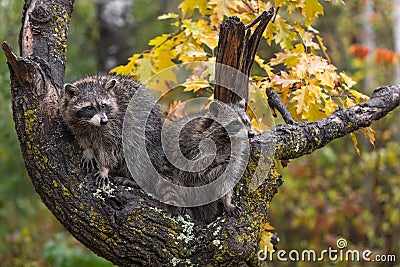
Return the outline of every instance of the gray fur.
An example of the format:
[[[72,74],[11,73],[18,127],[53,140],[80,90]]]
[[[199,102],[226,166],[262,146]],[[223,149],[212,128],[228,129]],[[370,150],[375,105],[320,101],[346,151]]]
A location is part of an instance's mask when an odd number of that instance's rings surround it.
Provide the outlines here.
[[[109,182],[109,176],[121,176],[128,178],[132,181],[124,159],[122,144],[122,130],[124,115],[130,100],[141,85],[141,84],[126,76],[108,74],[106,75],[89,75],[77,80],[71,84],[65,84],[65,94],[62,100],[61,107],[62,116],[66,124],[73,134],[83,150],[83,155],[81,163],[82,168],[87,172],[91,172],[98,167],[98,171],[94,176],[97,185],[100,186]],[[110,109],[108,114],[96,109],[96,113],[91,119],[79,117],[79,112],[87,106],[92,104],[95,108],[103,103],[109,105]],[[151,128],[157,130],[150,133],[161,132],[161,119],[160,110],[156,108],[152,113]]]
[[[169,165],[172,174],[171,176],[174,183],[180,185],[188,187],[195,187],[205,185],[215,180],[223,174],[228,164],[233,164],[233,175],[240,175],[239,170],[246,167],[247,161],[241,151],[231,151],[231,141],[228,137],[236,134],[240,131],[244,131],[245,138],[254,136],[250,129],[250,124],[248,116],[245,111],[245,107],[238,104],[229,106],[236,112],[237,116],[224,112],[223,107],[219,102],[212,102],[209,109],[175,121],[166,131],[164,140],[172,140],[179,130],[179,148],[184,157],[192,162],[186,167],[198,170],[193,172],[183,170],[184,168]],[[202,206],[186,208],[193,220],[199,223],[211,223],[224,210],[230,215],[239,216],[240,212],[240,208],[231,203],[233,191],[230,191],[219,200]],[[212,140],[215,145],[216,151],[210,165],[210,159],[206,154],[209,148],[206,143],[202,143],[206,138]],[[179,160],[175,149],[169,149],[167,148],[165,152],[170,154],[172,162],[178,162]],[[228,183],[222,185],[225,189],[234,186]],[[200,166],[209,166],[200,171]],[[224,190],[224,188],[217,188],[214,190]],[[209,192],[210,196],[216,192]]]

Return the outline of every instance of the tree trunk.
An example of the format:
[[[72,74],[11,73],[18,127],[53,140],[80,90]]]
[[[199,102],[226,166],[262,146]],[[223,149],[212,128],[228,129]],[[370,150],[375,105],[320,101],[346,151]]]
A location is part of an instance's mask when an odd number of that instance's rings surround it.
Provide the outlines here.
[[[208,226],[194,225],[188,217],[173,216],[163,209],[163,205],[137,188],[116,187],[112,192],[98,191],[91,180],[79,171],[80,150],[70,133],[66,130],[59,113],[59,101],[63,94],[62,88],[65,65],[65,54],[67,31],[73,4],[70,0],[26,1],[24,6],[23,25],[20,37],[21,56],[15,55],[7,44],[3,42],[3,49],[6,55],[10,71],[13,115],[26,167],[37,192],[51,212],[79,241],[97,254],[120,266],[192,266],[257,266],[262,263],[256,258],[267,217],[268,205],[281,182],[281,177],[276,171],[274,160],[296,158],[322,147],[334,139],[371,124],[373,120],[379,119],[399,105],[400,87],[390,86],[377,89],[368,102],[345,110],[339,110],[321,121],[279,126],[254,138],[251,143],[251,156],[244,176],[236,187],[236,201],[243,210],[240,218],[223,216]],[[231,43],[239,43],[232,36]],[[243,51],[238,48],[238,55]],[[232,49],[227,45],[226,50]]]
[[[129,48],[132,43],[133,33],[133,16],[132,18],[134,1],[132,0],[116,0],[112,1],[106,0],[96,0],[97,15],[100,31],[100,36],[98,44],[98,53],[99,67],[101,71],[106,71],[116,66],[121,65],[126,63],[127,59],[130,55]]]

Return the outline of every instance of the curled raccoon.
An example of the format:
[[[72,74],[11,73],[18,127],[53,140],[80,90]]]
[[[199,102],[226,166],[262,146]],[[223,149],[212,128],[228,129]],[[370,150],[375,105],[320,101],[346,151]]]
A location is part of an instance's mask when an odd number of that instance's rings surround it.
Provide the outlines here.
[[[70,83],[64,84],[64,94],[61,104],[61,111],[62,117],[68,128],[72,132],[83,151],[81,162],[81,166],[82,170],[88,173],[95,171],[94,177],[96,186],[102,186],[108,184],[110,180],[109,177],[118,177],[118,183],[124,183],[127,181],[134,183],[124,159],[122,143],[122,131],[124,115],[128,105],[135,92],[143,85],[126,76],[108,74],[106,75],[89,75]],[[156,105],[151,112],[146,127],[146,135],[151,142],[155,143],[160,143],[161,122],[161,112],[159,106]],[[144,98],[140,100],[145,105],[154,103],[154,99]],[[155,154],[150,156],[154,158],[159,157],[159,153],[150,149],[149,152]],[[161,164],[161,160],[154,161]]]
[[[199,206],[190,204],[180,212],[187,211],[193,220],[197,223],[209,223],[215,220],[224,211],[230,216],[239,216],[242,209],[232,203],[233,188],[242,175],[247,165],[248,156],[245,145],[255,134],[251,130],[250,120],[245,110],[245,105],[241,103],[227,104],[217,101],[212,101],[208,109],[186,116],[175,121],[169,126],[163,129],[162,140],[165,153],[168,161],[172,182],[177,185],[187,187],[202,187],[214,182],[219,178],[223,179],[205,191],[192,191],[178,190],[179,192],[170,191],[170,203],[192,202],[195,197],[202,203],[208,203]],[[221,192],[227,192],[217,200],[212,201],[217,196],[221,196]]]

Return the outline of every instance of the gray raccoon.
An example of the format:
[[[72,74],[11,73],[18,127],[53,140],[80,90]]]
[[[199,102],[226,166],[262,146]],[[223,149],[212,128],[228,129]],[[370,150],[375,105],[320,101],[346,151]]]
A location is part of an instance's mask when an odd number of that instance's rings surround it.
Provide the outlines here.
[[[219,102],[213,101],[210,105],[209,109],[178,120],[172,123],[166,131],[162,140],[172,145],[170,149],[165,150],[169,155],[171,174],[172,179],[175,184],[187,187],[195,187],[205,185],[217,179],[225,170],[230,161],[230,155],[236,152],[231,150],[230,136],[234,135],[242,131],[246,134],[245,138],[250,138],[255,135],[251,130],[250,120],[245,110],[245,106],[240,103],[228,105],[237,114],[236,118],[232,117],[232,113],[226,113],[226,106]],[[239,216],[241,209],[233,204],[232,199],[233,192],[230,191],[220,199],[209,204],[201,206],[186,208],[194,221],[198,223],[209,223],[215,220],[220,215],[223,210],[230,216]],[[207,158],[202,159],[207,148],[202,141],[206,139],[211,139],[215,145],[216,153],[211,164],[201,170],[196,164],[203,165]],[[191,166],[199,171],[187,171],[181,168],[183,166],[173,167],[174,162],[179,163],[181,155],[192,161]],[[247,165],[247,161],[241,159],[242,155],[239,155],[239,160],[236,164],[234,171]],[[179,131],[179,149],[182,154],[178,157],[177,149],[173,149],[173,143],[177,143],[173,136],[177,135]]]
[[[62,116],[66,124],[73,134],[83,150],[83,156],[81,162],[81,168],[88,173],[98,169],[94,176],[96,185],[101,186],[109,183],[109,175],[114,176],[122,176],[132,180],[124,159],[122,144],[122,130],[124,115],[128,105],[135,92],[143,85],[126,76],[108,74],[106,75],[90,75],[77,80],[72,83],[68,83],[64,85],[65,93],[61,105],[61,110]],[[155,130],[150,134],[153,134],[161,131],[161,112],[157,108],[153,108],[150,120],[150,128]],[[143,103],[155,103],[148,99],[143,99]],[[156,135],[149,138],[157,139]]]

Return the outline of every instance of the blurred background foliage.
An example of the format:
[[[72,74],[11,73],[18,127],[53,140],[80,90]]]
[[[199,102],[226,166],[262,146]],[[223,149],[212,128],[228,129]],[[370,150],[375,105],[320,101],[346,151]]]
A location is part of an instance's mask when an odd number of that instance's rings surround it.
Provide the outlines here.
[[[313,154],[290,162],[288,167],[281,169],[285,182],[271,204],[270,220],[280,238],[279,248],[287,250],[294,249],[314,249],[320,251],[334,245],[339,236],[345,238],[350,249],[370,249],[375,253],[396,254],[398,265],[400,261],[400,153],[399,115],[398,110],[373,125],[376,132],[376,142],[374,147],[363,137],[358,138],[361,155],[357,154],[349,137],[337,140]],[[39,199],[25,170],[12,120],[8,70],[4,55],[0,52],[0,242],[0,266],[112,266],[112,264],[96,256],[81,245],[63,229]],[[357,82],[356,89],[369,96],[378,85],[394,84],[398,55],[394,50],[394,43],[391,8],[391,1],[349,0],[343,4],[323,2],[325,15],[318,18],[313,25],[321,34],[328,49],[328,55],[339,71],[343,70]],[[66,82],[85,74],[102,70],[99,65],[98,45],[102,37],[99,30],[97,12],[94,0],[84,1],[76,0],[68,41]],[[155,1],[133,0],[133,27],[129,54],[139,53],[149,48],[147,41],[170,30],[168,22],[157,20],[157,16],[177,9],[179,1],[159,0]],[[0,0],[0,41],[8,41],[17,52],[17,39],[21,24],[22,1]],[[366,23],[372,30],[374,39],[377,45],[373,47],[367,45],[365,33]],[[261,43],[260,55],[272,55],[270,46]],[[373,12],[367,21],[365,12],[368,2],[373,3]],[[286,264],[291,266],[322,266],[304,262]],[[334,266],[365,266],[361,264],[340,262]],[[274,262],[274,266],[284,266],[285,264]],[[274,53],[279,48],[273,46]],[[325,265],[332,266],[332,262]]]

